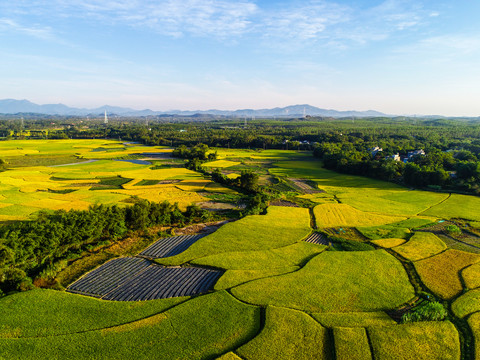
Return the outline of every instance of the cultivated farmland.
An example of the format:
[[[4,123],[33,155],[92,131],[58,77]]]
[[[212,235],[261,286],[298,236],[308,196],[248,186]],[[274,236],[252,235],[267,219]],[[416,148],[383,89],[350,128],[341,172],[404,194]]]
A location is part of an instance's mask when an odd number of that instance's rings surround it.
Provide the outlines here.
[[[198,268],[166,268],[153,264],[149,261],[141,258],[130,258],[126,257],[112,260],[89,273],[68,287],[67,291],[101,298],[106,300],[129,301],[150,300],[195,295],[209,290],[220,276],[222,272]]]
[[[390,183],[327,171],[305,151],[216,149],[219,160],[203,164],[208,171],[218,168],[229,178],[239,177],[241,171],[252,169],[262,174],[262,184],[279,192],[265,211],[228,222],[211,234],[198,233],[196,225],[184,228],[180,225],[166,237],[165,228],[140,229],[127,240],[92,249],[87,258],[71,262],[65,259],[63,272],[76,272],[65,285],[67,290],[37,289],[0,297],[0,308],[5,310],[0,319],[0,358],[11,359],[79,358],[92,359],[300,359],[473,359],[479,352],[480,331],[478,277],[480,260],[473,246],[470,252],[454,250],[462,242],[445,233],[429,233],[437,225],[456,222],[463,231],[473,231],[478,217],[477,197],[412,190]],[[211,194],[222,200],[238,199],[240,190],[214,182],[207,176],[183,167],[166,156],[171,150],[104,140],[67,141],[38,141],[35,146],[28,142],[5,142],[0,147],[12,165],[0,174],[0,221],[33,218],[40,209],[86,209],[94,203],[129,207],[133,197],[157,201],[178,202],[182,209],[193,203],[208,201]],[[447,320],[403,322],[401,316],[438,299],[449,314]],[[319,192],[307,194],[292,183],[292,178]],[[8,255],[0,238],[0,263]],[[122,160],[148,159],[152,164],[126,162]],[[164,154],[154,159],[146,153]],[[21,167],[19,157],[29,159]]]

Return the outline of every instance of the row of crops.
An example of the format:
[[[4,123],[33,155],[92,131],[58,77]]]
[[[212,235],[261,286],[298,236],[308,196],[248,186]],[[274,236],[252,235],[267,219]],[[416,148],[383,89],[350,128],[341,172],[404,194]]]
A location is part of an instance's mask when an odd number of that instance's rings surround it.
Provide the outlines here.
[[[111,292],[102,298],[106,300],[127,301],[134,301],[160,299],[183,296],[189,296],[203,293],[212,288],[217,279],[222,275],[223,272],[200,268],[165,268],[158,265],[152,265],[144,271],[134,276]]]
[[[202,234],[198,234],[196,235],[186,235],[170,237],[161,239],[156,242],[139,254],[139,256],[143,256],[149,258],[161,258],[173,256],[179,254],[185,250],[195,242],[206,235]]]
[[[150,266],[150,262],[145,259],[130,257],[125,258],[120,258],[111,260],[87,274],[69,286],[67,291],[98,297],[103,297],[119,286],[120,286],[131,277],[143,271]]]
[[[136,257],[126,257],[111,260],[100,267],[87,274],[69,286],[67,291],[109,300],[122,301],[134,301],[160,299],[182,296],[189,296],[203,293],[211,289],[223,272],[214,270],[191,267],[184,267],[168,268],[154,264],[145,259]]]
[[[322,234],[320,233],[314,232],[303,241],[310,243],[322,245],[330,245],[330,243],[328,239]]]

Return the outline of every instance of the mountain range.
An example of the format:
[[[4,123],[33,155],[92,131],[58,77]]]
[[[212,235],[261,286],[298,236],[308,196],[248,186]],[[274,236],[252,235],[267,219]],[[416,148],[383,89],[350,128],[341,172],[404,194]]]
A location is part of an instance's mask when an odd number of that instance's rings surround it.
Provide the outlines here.
[[[128,108],[107,105],[91,109],[70,107],[63,104],[47,104],[41,105],[33,103],[27,100],[4,99],[0,101],[0,114],[9,114],[32,113],[50,115],[73,116],[97,116],[102,115],[106,111],[108,115],[129,116],[151,116],[174,115],[184,116],[205,115],[236,117],[302,117],[305,115],[314,116],[337,117],[365,117],[390,116],[374,110],[362,111],[340,111],[329,109],[324,109],[305,104],[306,105],[293,105],[285,107],[278,107],[270,109],[252,109],[228,110],[220,110],[214,109],[208,110],[188,111],[182,110],[154,111],[149,109],[139,110]]]

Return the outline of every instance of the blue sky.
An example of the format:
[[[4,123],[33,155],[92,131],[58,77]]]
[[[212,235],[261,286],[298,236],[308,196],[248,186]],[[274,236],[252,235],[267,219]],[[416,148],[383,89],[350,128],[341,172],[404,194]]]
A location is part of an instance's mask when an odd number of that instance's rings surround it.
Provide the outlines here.
[[[335,1],[297,0],[282,1],[176,0],[161,1],[143,0],[15,0],[0,2],[0,98],[28,99],[37,103],[59,103],[79,107],[97,107],[105,104],[155,110],[181,109],[186,110],[264,108],[308,103],[315,106],[340,110],[375,110],[395,114],[431,114],[480,116],[480,4],[479,0],[433,1],[388,0],[384,1],[346,0]]]

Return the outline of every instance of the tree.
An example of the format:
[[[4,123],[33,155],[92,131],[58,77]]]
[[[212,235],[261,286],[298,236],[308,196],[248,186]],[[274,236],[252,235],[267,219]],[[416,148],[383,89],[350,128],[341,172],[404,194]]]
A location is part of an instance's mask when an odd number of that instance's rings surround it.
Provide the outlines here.
[[[255,192],[258,186],[258,183],[259,175],[250,170],[243,170],[239,178],[240,187],[244,189],[249,192]]]

